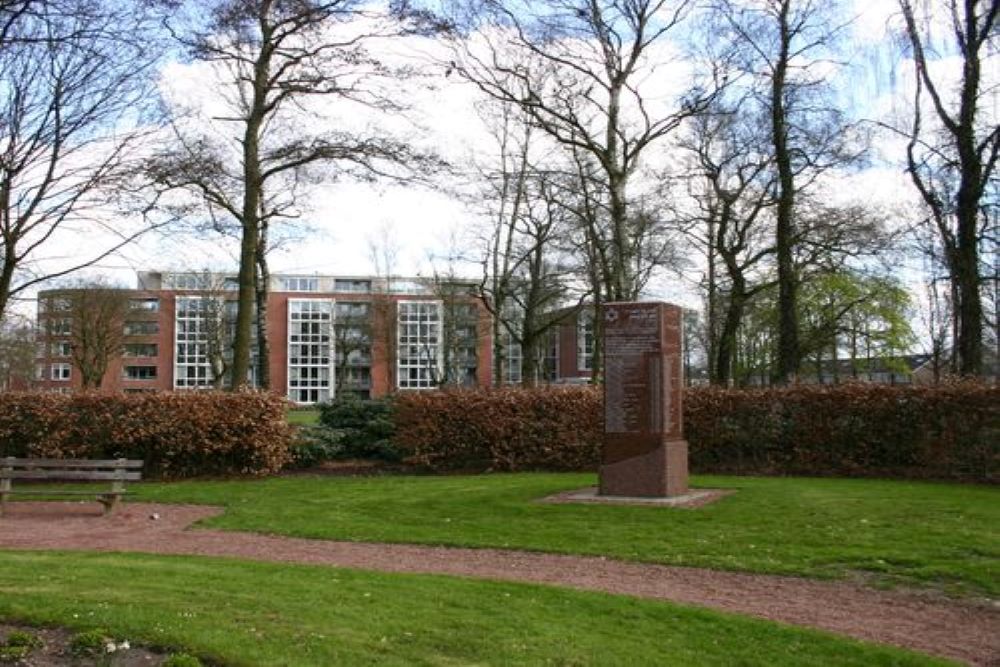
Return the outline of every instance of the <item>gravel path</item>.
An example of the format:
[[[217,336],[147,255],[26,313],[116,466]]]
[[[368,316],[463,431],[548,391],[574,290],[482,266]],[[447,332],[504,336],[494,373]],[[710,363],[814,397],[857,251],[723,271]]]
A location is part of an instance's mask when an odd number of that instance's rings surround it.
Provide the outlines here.
[[[115,551],[222,556],[295,563],[318,564],[396,572],[433,573],[548,584],[692,604],[802,626],[812,627],[864,640],[896,645],[977,665],[1000,666],[1000,606],[948,600],[933,594],[874,590],[856,584],[633,563],[596,557],[557,555],[514,551],[326,541],[187,528],[195,521],[222,513],[223,509],[201,506],[126,504],[112,517],[101,517],[98,505],[32,502],[8,505],[6,515],[0,519],[0,548]]]

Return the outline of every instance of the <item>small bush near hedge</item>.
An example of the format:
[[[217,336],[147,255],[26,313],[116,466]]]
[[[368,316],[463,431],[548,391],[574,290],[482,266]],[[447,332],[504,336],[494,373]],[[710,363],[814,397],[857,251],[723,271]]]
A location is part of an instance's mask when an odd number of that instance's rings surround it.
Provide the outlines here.
[[[914,477],[996,482],[1000,476],[1000,388],[971,383],[936,386],[891,386],[871,384],[754,389],[697,388],[685,395],[685,433],[690,445],[691,468],[695,471],[725,473]],[[444,391],[401,394],[396,400],[396,444],[417,463],[436,469],[552,470],[597,469],[603,430],[603,399],[599,387],[558,387],[554,388]]]
[[[395,403],[396,444],[413,462],[439,470],[460,469],[524,470],[528,469],[573,470],[593,468],[599,460],[603,426],[600,391],[591,387],[541,387],[525,388],[477,389],[403,393],[397,396]]]
[[[262,475],[278,471],[290,459],[289,448],[292,431],[285,419],[286,403],[283,398],[267,393],[186,392],[124,395],[15,393],[0,394],[0,456],[22,456],[52,458],[127,458],[145,460],[144,476],[171,478],[211,475]]]
[[[363,400],[351,394],[346,394],[329,403],[321,404],[319,420],[321,427],[327,431],[322,436],[314,432],[313,437],[323,440],[326,446],[336,441],[340,451],[328,450],[336,458],[348,459],[352,458],[375,459],[392,462],[400,460],[401,456],[392,439],[395,429],[393,413],[393,398],[387,397],[370,400]]]

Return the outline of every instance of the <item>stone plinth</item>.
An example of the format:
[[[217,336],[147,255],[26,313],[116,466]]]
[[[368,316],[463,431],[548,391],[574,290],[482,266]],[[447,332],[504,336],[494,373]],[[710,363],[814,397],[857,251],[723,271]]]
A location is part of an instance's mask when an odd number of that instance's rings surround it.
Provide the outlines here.
[[[603,312],[603,342],[605,378],[605,429],[599,487],[601,496],[664,497],[683,495],[688,492],[688,446],[683,437],[682,417],[683,411],[682,308],[665,303],[650,302],[646,303],[614,303],[605,305]]]

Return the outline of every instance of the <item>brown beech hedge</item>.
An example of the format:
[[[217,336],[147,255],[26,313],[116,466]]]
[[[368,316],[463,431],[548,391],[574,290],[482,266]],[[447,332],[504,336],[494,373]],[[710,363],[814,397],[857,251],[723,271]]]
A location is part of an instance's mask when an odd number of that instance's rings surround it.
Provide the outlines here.
[[[692,469],[699,472],[778,475],[874,476],[964,480],[994,483],[1000,479],[1000,388],[974,383],[960,383],[937,386],[891,386],[871,384],[754,389],[696,388],[685,395],[685,423]],[[396,444],[415,462],[435,469],[552,470],[594,470],[599,462],[602,428],[602,399],[600,390],[590,387],[559,387],[553,388],[450,391],[400,394],[396,401]]]
[[[593,468],[599,459],[603,427],[602,400],[599,392],[590,387],[549,387],[526,389],[510,387],[490,390],[475,389],[400,393],[394,401],[395,445],[415,463],[437,470],[471,469],[518,470],[530,469],[573,470]]]
[[[144,472],[149,477],[173,478],[213,475],[261,475],[276,472],[290,459],[289,450],[292,432],[286,421],[285,412],[287,405],[283,398],[265,393],[189,392],[122,395],[13,393],[0,394],[0,456],[22,456],[64,458],[132,458],[146,461]]]

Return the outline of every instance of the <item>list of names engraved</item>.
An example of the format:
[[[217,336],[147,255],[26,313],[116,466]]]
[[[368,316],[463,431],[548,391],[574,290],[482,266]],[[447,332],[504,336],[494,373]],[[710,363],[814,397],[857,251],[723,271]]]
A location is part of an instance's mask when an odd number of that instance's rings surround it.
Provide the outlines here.
[[[656,304],[611,304],[606,307],[604,324],[605,376],[605,432],[610,433],[648,433],[661,431],[663,425],[661,384],[663,380],[660,360],[662,351],[660,313]]]

